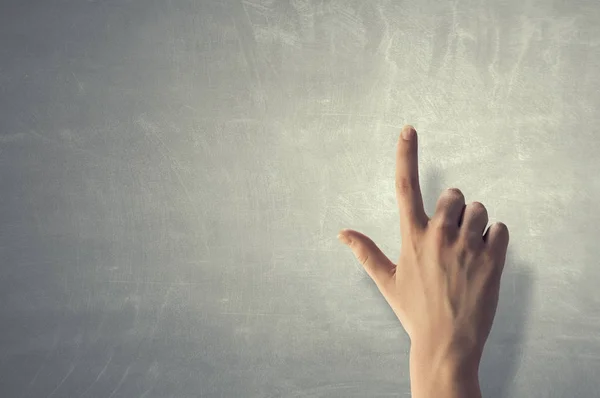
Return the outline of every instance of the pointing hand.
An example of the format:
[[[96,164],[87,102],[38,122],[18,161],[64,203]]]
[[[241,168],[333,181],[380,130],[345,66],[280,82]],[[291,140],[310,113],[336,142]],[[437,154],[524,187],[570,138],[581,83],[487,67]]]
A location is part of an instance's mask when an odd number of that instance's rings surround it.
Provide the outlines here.
[[[481,203],[475,202],[465,205],[465,199],[460,190],[454,188],[444,191],[438,200],[435,213],[431,219],[425,214],[419,182],[417,134],[412,126],[405,126],[402,130],[412,136],[407,140],[399,138],[396,151],[396,191],[399,208],[402,241],[400,259],[394,264],[370,238],[354,230],[342,230],[338,238],[349,246],[357,259],[361,263],[399,319],[411,340],[410,361],[411,385],[414,397],[480,397],[477,374],[484,346],[491,329],[497,306],[501,276],[504,266],[509,238],[508,228],[502,223],[494,223],[484,234],[488,221],[487,211]]]

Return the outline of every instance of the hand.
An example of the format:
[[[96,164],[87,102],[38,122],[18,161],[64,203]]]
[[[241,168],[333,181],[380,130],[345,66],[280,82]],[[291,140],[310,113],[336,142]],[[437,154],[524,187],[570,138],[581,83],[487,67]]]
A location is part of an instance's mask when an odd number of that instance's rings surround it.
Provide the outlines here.
[[[465,206],[465,198],[458,189],[447,189],[439,198],[434,216],[430,220],[425,213],[419,184],[417,136],[413,126],[405,126],[402,130],[413,133],[410,140],[400,138],[397,145],[396,190],[400,216],[400,230],[402,238],[401,252],[398,264],[392,263],[370,238],[356,231],[343,229],[338,237],[350,247],[395,313],[406,331],[411,341],[410,362],[412,396],[432,394],[439,380],[455,381],[472,374],[478,390],[477,374],[485,342],[490,332],[497,307],[501,275],[504,266],[509,239],[508,228],[502,223],[495,223],[484,233],[488,220],[487,211],[481,203],[475,202]]]

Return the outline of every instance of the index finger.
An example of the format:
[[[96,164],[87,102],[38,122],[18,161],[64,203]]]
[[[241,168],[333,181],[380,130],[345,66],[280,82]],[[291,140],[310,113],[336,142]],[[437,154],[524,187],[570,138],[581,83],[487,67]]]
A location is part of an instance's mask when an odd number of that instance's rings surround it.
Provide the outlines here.
[[[401,230],[404,232],[412,231],[416,228],[424,228],[427,224],[428,218],[425,213],[419,181],[418,162],[418,143],[416,130],[410,125],[405,125],[399,138],[396,153],[396,174],[395,181],[397,201],[399,206]],[[408,139],[403,139],[406,132]]]

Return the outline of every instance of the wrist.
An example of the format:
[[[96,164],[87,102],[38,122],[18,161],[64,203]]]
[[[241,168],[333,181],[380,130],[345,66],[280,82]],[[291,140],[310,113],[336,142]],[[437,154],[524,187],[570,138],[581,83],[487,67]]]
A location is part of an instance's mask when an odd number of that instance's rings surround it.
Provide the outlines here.
[[[413,398],[481,398],[478,372],[479,368],[479,361],[469,360],[462,358],[446,356],[430,357],[419,356],[419,352],[414,351],[411,347],[410,369],[411,389]]]
[[[478,376],[477,372],[469,372],[465,370],[470,368],[461,369],[460,365],[452,364],[440,365],[438,368],[427,373],[417,374],[411,373],[411,386],[412,398],[481,398],[481,393]]]
[[[480,391],[478,369],[478,365],[470,363],[456,361],[452,361],[448,363],[440,365],[438,373],[439,375],[439,386],[446,390],[450,389],[459,392],[457,396],[464,397],[473,398],[481,396]]]

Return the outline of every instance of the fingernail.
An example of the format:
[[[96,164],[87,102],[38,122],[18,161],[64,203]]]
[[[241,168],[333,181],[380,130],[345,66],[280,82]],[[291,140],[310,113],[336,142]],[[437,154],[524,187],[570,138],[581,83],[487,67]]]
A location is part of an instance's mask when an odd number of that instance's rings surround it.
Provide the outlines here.
[[[341,233],[337,235],[337,237],[340,241],[341,242],[347,245],[351,244],[350,243],[350,241],[348,237],[344,234]]]
[[[409,141],[414,137],[414,131],[412,127],[406,126],[408,127],[404,127],[401,134],[403,139]]]

